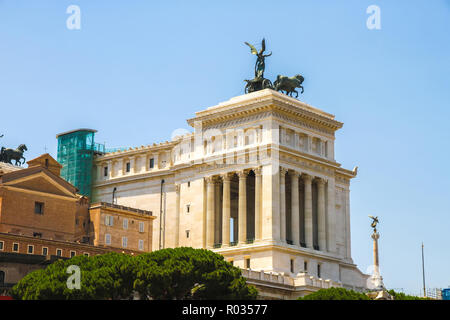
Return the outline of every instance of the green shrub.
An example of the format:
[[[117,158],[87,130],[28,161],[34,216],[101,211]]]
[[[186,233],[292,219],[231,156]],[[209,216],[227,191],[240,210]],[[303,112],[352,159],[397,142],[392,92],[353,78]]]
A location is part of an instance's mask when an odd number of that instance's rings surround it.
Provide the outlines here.
[[[136,256],[114,253],[110,253],[91,257],[79,256],[66,260],[58,260],[44,269],[31,272],[16,284],[11,291],[13,298],[29,300],[42,299],[131,299],[136,291],[142,299],[256,299],[257,293],[255,288],[246,284],[246,280],[242,276],[240,270],[224,260],[223,256],[208,250],[183,247],[172,249],[164,249]],[[81,274],[80,289],[68,289],[67,280],[71,275],[66,272],[70,264],[80,267]]]
[[[321,289],[313,293],[307,295],[303,297],[298,298],[298,300],[371,300],[366,294],[357,292],[352,290],[348,290],[343,288],[337,288],[333,287],[328,289]]]

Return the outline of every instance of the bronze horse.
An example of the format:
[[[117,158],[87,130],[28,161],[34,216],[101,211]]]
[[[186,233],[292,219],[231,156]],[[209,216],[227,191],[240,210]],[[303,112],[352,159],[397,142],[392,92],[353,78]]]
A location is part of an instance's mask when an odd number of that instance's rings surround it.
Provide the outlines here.
[[[23,156],[24,151],[27,151],[27,148],[25,144],[21,144],[17,149],[6,148],[2,147],[0,153],[0,161],[3,162],[7,163],[12,164],[11,160],[15,160],[15,165],[20,165],[24,164],[26,160]],[[21,163],[22,158],[23,159],[23,163]]]
[[[287,95],[292,96],[292,93],[296,93],[296,99],[298,96],[298,92],[294,89],[298,88],[302,89],[301,93],[305,92],[304,91],[302,84],[304,80],[303,76],[302,76],[298,74],[293,77],[289,77],[280,75],[278,75],[276,80],[274,83],[274,87],[276,91],[285,91],[286,96]]]

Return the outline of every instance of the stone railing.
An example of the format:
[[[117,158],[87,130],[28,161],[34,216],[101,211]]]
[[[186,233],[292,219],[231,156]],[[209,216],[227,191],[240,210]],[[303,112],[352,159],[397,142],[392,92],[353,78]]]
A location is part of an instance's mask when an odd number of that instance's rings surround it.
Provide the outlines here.
[[[306,273],[299,273],[294,277],[289,276],[281,273],[271,272],[257,271],[249,269],[241,269],[242,275],[246,278],[250,280],[257,280],[271,283],[276,284],[288,285],[296,287],[303,287],[301,286],[313,287],[323,289],[334,287],[342,287],[342,283],[335,282],[329,279],[326,280],[309,275]]]

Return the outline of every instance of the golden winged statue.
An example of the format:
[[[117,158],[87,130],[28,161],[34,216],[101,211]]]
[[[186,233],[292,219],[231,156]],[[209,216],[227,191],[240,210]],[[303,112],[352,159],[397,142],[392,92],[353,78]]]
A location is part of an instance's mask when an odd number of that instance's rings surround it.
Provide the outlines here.
[[[374,228],[374,232],[376,232],[376,227],[379,222],[378,217],[374,217],[370,215],[369,214],[369,218],[373,219],[372,220],[371,227]]]
[[[251,53],[257,56],[257,60],[255,64],[255,78],[264,78],[265,62],[265,57],[271,56],[272,52],[266,55],[264,55],[265,47],[265,40],[263,37],[261,45],[261,50],[258,52],[256,48],[254,46],[247,42],[244,43],[249,46],[251,50]]]

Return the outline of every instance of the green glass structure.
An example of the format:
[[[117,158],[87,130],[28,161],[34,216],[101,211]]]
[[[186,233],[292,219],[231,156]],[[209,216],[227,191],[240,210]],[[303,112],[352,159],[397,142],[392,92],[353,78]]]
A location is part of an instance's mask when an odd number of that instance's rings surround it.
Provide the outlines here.
[[[88,129],[79,129],[61,133],[56,136],[58,140],[57,161],[63,166],[61,172],[61,177],[72,184],[79,189],[80,194],[87,196],[91,199],[91,187],[93,167],[93,160],[95,155],[104,153],[105,149],[104,145],[95,143],[94,138],[96,130]]]

